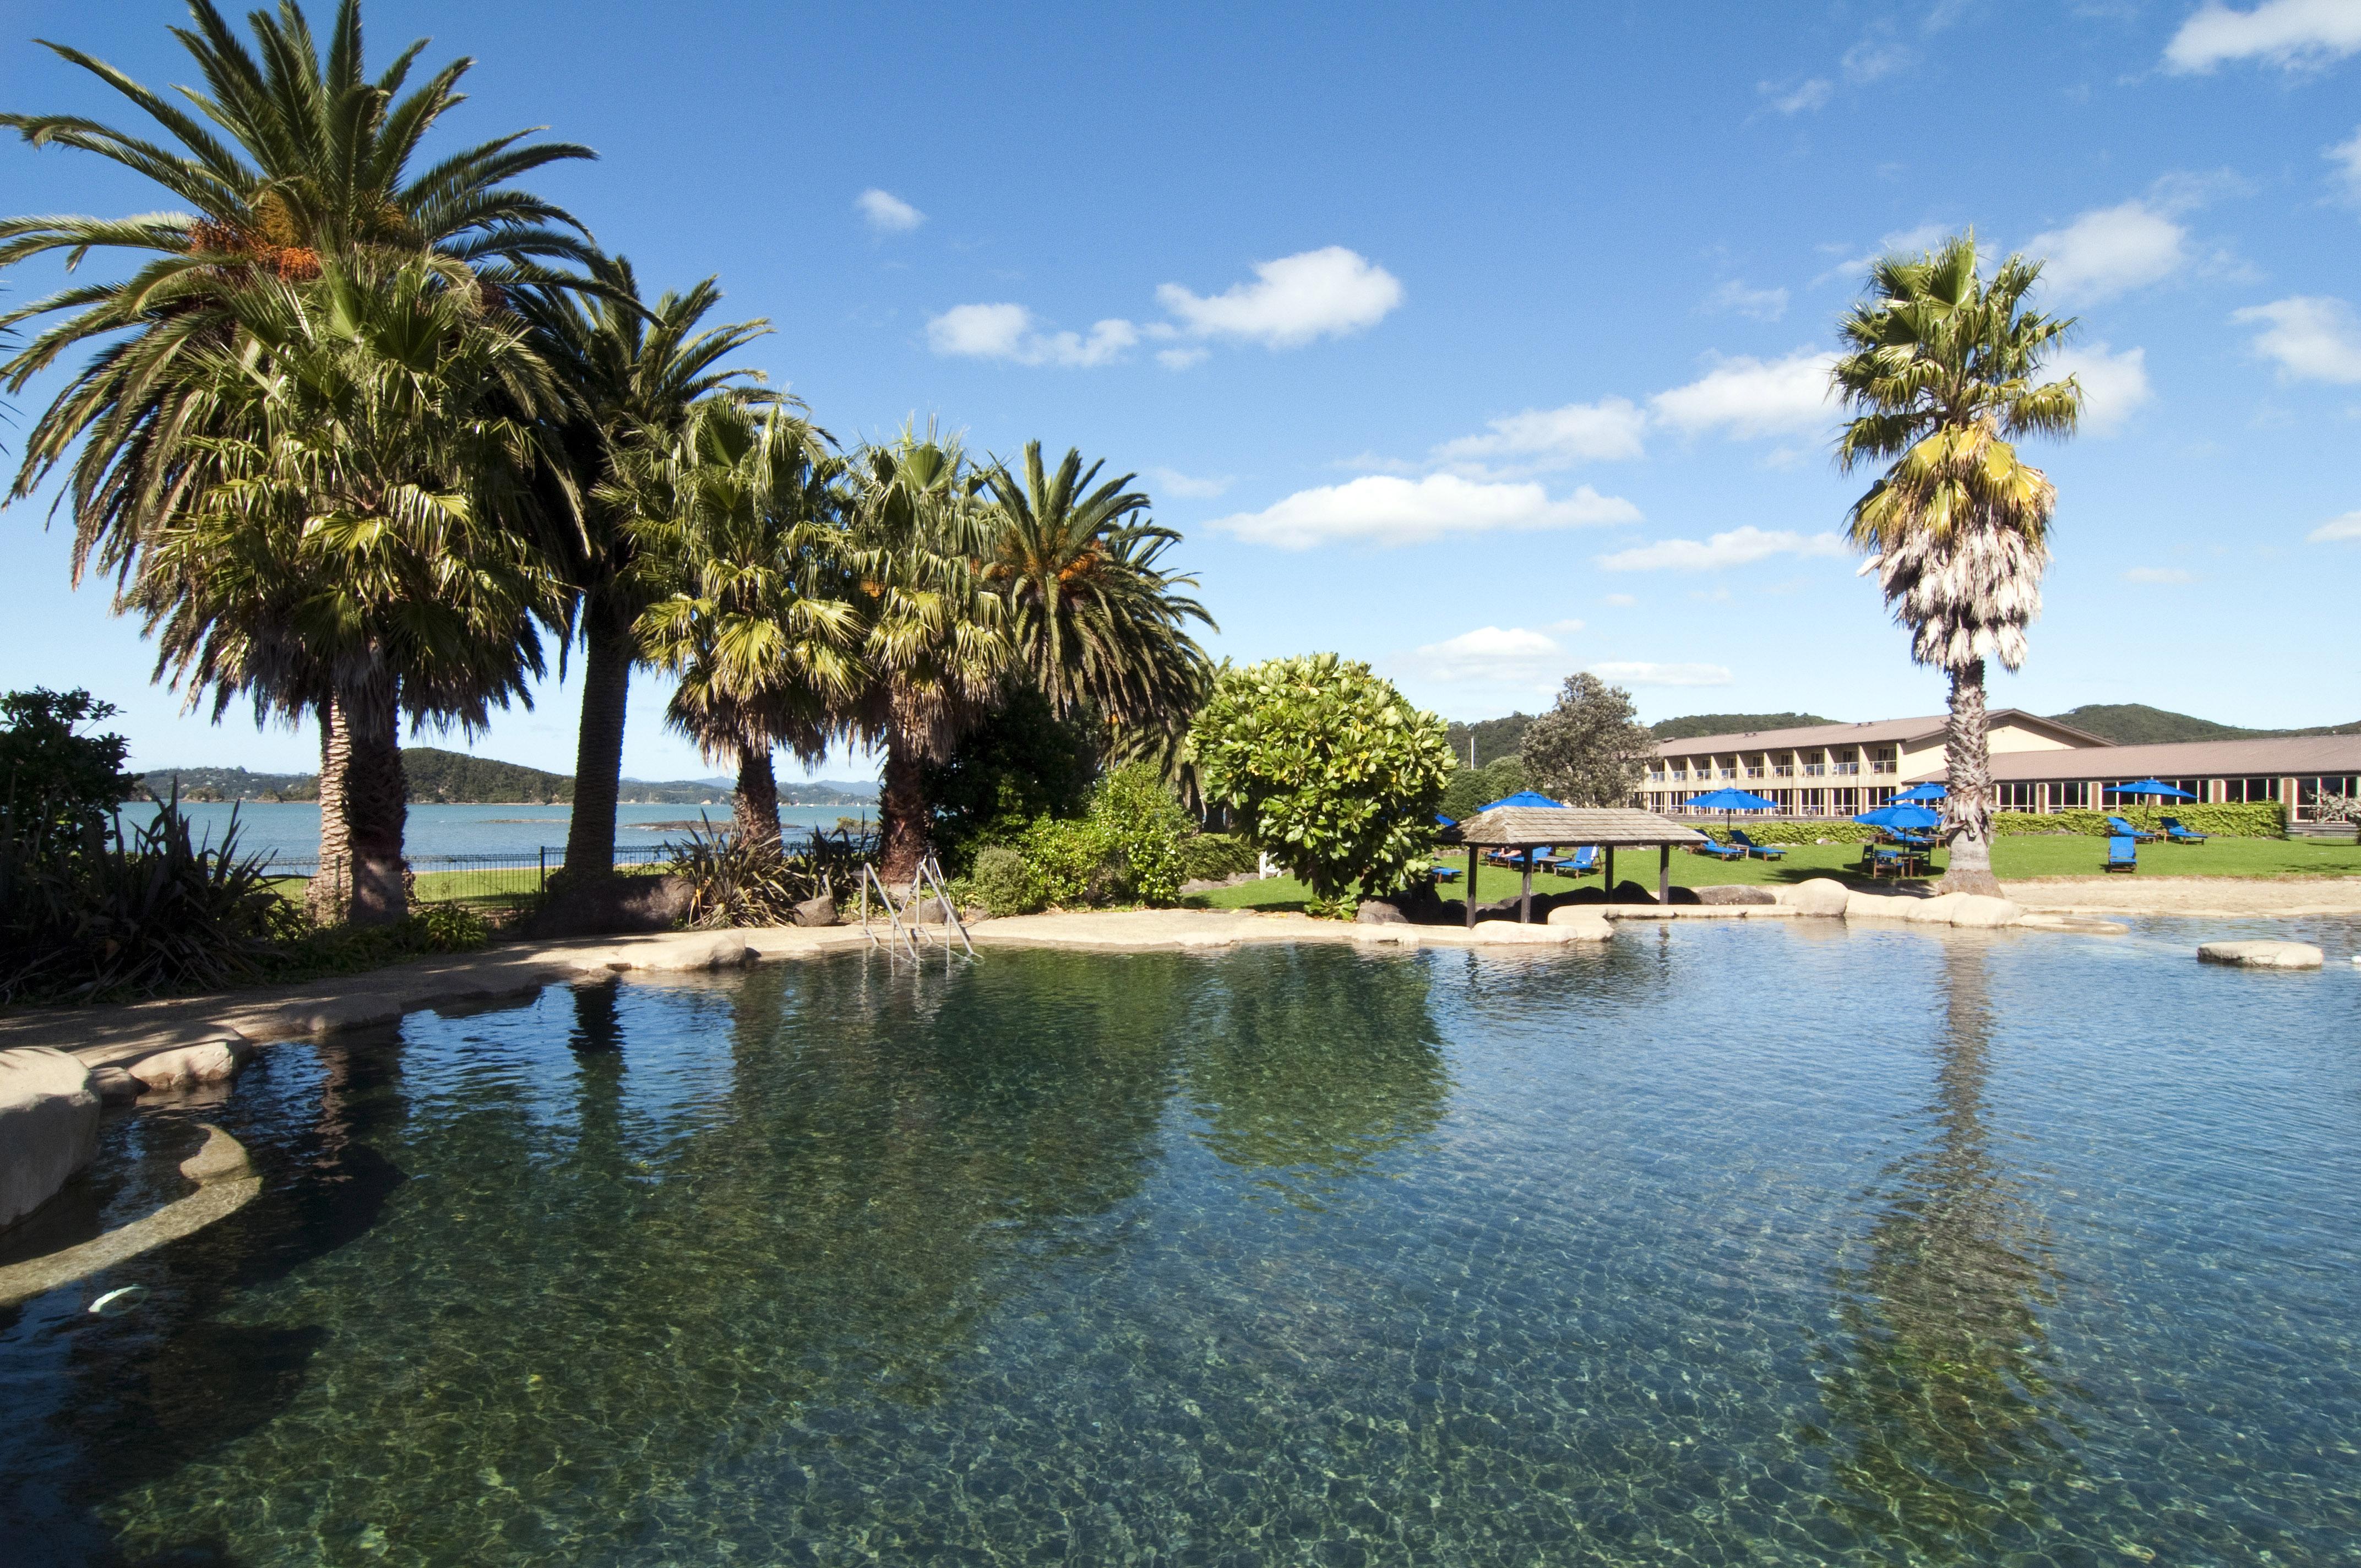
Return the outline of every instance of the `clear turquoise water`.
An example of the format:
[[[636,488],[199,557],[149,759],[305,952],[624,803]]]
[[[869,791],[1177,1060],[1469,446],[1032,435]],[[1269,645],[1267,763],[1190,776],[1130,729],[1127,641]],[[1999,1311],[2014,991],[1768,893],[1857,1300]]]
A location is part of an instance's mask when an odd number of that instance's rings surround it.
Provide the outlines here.
[[[1606,949],[1518,960],[1277,948],[1212,958],[999,952],[946,978],[850,957],[698,985],[552,990],[522,1005],[273,1051],[219,1102],[119,1117],[72,1223],[111,1223],[170,1195],[165,1172],[211,1118],[248,1142],[270,1177],[266,1196],[232,1222],[104,1277],[0,1315],[0,1562],[212,1563],[2349,1563],[2361,1560],[2361,982],[2352,924],[2312,924],[2341,968],[2304,976],[2199,967],[2190,927],[2160,923],[2117,940],[1806,925],[1626,932]],[[86,1311],[100,1291],[136,1282],[148,1293],[122,1312]]]

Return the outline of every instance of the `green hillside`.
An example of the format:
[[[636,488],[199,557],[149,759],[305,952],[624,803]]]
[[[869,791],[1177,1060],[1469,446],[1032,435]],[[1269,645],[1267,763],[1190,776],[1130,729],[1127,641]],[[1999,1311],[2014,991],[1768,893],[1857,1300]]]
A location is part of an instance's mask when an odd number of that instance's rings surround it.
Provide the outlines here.
[[[2352,734],[2361,731],[2361,722],[2293,729],[2259,729],[2240,728],[2139,704],[2110,705],[2086,705],[2053,717],[2056,720],[2122,745],[2166,743],[2259,738]]]
[[[1790,712],[1763,714],[1705,714],[1663,720],[1649,728],[1659,740],[1682,740],[1711,735],[1730,734],[1822,725],[1838,721],[1809,714]]]
[[[520,765],[434,748],[405,748],[402,752],[411,804],[571,804],[573,778]],[[157,799],[169,795],[176,780],[185,801],[317,801],[319,782],[315,773],[261,773],[239,768],[199,767],[150,771],[140,777],[144,791]],[[732,786],[726,779],[664,782],[622,780],[618,797],[625,805],[701,805],[727,800]],[[856,806],[874,803],[877,787],[862,781],[780,784],[779,795],[784,805]]]
[[[1469,765],[1469,746],[1471,735],[1476,747],[1474,767],[1481,768],[1499,758],[1518,756],[1524,733],[1533,721],[1533,717],[1518,712],[1507,717],[1468,723],[1453,722],[1446,726],[1446,738],[1458,762],[1464,767]]]

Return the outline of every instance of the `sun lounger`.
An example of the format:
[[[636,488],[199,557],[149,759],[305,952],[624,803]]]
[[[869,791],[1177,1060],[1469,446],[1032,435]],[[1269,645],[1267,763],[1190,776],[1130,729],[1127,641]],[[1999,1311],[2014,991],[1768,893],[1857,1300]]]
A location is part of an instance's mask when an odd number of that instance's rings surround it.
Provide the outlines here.
[[[1692,847],[1697,851],[1725,861],[1734,860],[1743,861],[1746,857],[1746,850],[1734,845],[1725,845],[1708,839],[1705,842]]]
[[[1462,871],[1459,867],[1436,864],[1430,868],[1434,880],[1439,883],[1451,882],[1460,877]]]
[[[1537,858],[1536,868],[1549,871],[1560,875],[1576,878],[1598,872],[1598,852],[1595,845],[1578,848],[1572,855]]]
[[[2110,872],[2118,871],[2134,872],[2136,866],[2136,841],[2133,836],[2118,833],[2109,839],[2104,870]]]
[[[1776,860],[1782,858],[1785,851],[1784,847],[1759,843],[1754,840],[1742,829],[1733,828],[1730,833],[1732,843],[1741,848],[1743,851],[1766,860]]]
[[[2137,842],[2147,842],[2158,839],[2160,835],[2151,830],[2137,828],[2120,817],[2109,816],[2107,821],[2114,836],[2129,838]]]
[[[2201,844],[2208,840],[2209,835],[2188,828],[2175,817],[2168,817],[2161,819],[2166,839],[2170,842],[2180,843]]]

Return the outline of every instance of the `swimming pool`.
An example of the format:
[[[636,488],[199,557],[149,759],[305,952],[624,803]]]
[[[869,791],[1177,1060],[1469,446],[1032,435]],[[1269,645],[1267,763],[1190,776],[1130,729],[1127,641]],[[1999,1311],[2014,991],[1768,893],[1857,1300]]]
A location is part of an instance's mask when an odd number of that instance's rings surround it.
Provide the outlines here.
[[[218,1101],[117,1117],[73,1223],[119,1223],[176,1192],[168,1171],[211,1119],[246,1142],[269,1179],[262,1199],[206,1234],[0,1318],[0,1552],[6,1562],[341,1563],[2349,1563],[2360,1535],[2361,974],[2257,974],[2195,964],[2191,927],[2160,921],[2111,939],[1795,923],[1625,928],[1611,944],[1539,958],[1287,946],[1204,957],[996,951],[947,977],[853,954],[695,983],[550,990],[522,1004],[275,1049]],[[2361,928],[2286,921],[2344,963]]]

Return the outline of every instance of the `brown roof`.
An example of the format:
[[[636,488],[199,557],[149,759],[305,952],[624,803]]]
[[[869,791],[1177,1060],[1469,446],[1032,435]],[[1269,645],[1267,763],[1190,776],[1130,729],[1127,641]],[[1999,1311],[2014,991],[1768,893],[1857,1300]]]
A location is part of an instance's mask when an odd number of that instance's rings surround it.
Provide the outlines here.
[[[1631,808],[1599,807],[1499,806],[1466,819],[1444,833],[1445,840],[1485,847],[1612,846],[1688,844],[1705,841],[1704,834],[1651,812]]]
[[[2145,779],[2361,773],[2361,735],[2271,738],[2108,747],[2096,751],[2046,751],[1994,753],[1990,761],[1997,781],[2092,780],[2124,782]]]
[[[1655,753],[1661,757],[1766,750],[1914,741],[1940,736],[1947,722],[1946,715],[1812,726],[1773,730],[1707,736],[1658,742]],[[1987,718],[1991,725],[2011,722],[2026,725],[2086,746],[2105,746],[2103,739],[2017,708],[1993,709]]]

